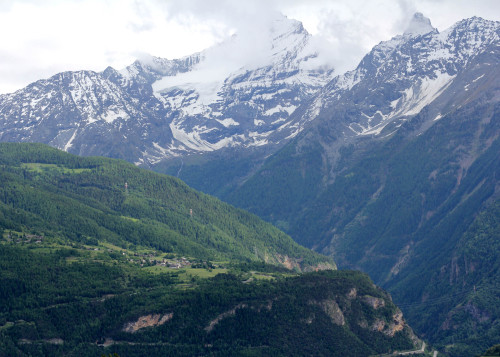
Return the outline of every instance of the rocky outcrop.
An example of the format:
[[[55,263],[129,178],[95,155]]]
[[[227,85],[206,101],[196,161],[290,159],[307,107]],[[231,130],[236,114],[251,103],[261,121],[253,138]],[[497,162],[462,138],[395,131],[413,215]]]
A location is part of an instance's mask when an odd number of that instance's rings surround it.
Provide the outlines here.
[[[245,308],[251,309],[257,312],[261,312],[263,310],[271,310],[273,305],[273,300],[269,300],[262,304],[255,306],[250,306],[246,303],[240,303],[230,310],[224,312],[220,314],[215,318],[209,322],[209,323],[205,328],[205,332],[211,332],[220,321],[228,317],[235,315],[237,310]]]
[[[364,302],[373,308],[376,309],[380,308],[385,306],[385,300],[381,298],[378,298],[366,295],[368,296],[362,296],[362,301]]]
[[[129,322],[124,325],[122,331],[130,333],[134,333],[141,329],[148,327],[154,327],[162,325],[173,318],[173,313],[169,313],[164,315],[158,314],[151,314],[139,317],[136,321]]]
[[[276,254],[276,258],[279,263],[288,269],[293,270],[297,270],[301,271],[302,270],[300,264],[298,260],[285,255]]]
[[[392,320],[388,327],[384,332],[388,336],[392,337],[396,334],[395,333],[403,330],[405,326],[405,323],[403,319],[403,315],[401,311],[397,310],[395,314],[393,315]]]
[[[376,319],[374,323],[372,325],[371,330],[374,331],[381,332],[385,329],[384,328],[386,325],[385,321],[381,319]]]
[[[317,266],[305,267],[304,270],[305,272],[314,271],[330,270],[334,270],[338,268],[333,264],[327,263],[328,262],[324,262],[316,265]]]
[[[309,265],[305,264],[302,260],[284,255],[276,254],[275,257],[278,263],[291,270],[296,270],[302,272],[309,272],[327,270],[336,270],[337,268],[334,264],[327,262],[322,262],[315,265]]]
[[[230,316],[234,316],[235,315],[237,310],[239,309],[248,307],[248,305],[244,303],[241,303],[237,305],[232,309],[218,315],[215,319],[211,320],[207,326],[205,327],[205,331],[210,332],[211,332],[220,321]]]
[[[357,296],[357,289],[355,288],[353,288],[348,292],[347,297],[350,300],[355,299]]]
[[[379,318],[374,321],[370,328],[373,331],[381,332],[386,335],[390,337],[394,337],[397,332],[402,331],[405,327],[405,323],[403,319],[403,314],[399,309],[393,314],[391,322],[387,323],[385,320]],[[366,321],[362,321],[358,324],[364,328],[368,328],[368,325]]]
[[[309,301],[309,304],[319,306],[330,318],[333,323],[337,325],[341,326],[345,325],[345,318],[341,309],[336,301],[332,299],[327,299],[320,301]]]

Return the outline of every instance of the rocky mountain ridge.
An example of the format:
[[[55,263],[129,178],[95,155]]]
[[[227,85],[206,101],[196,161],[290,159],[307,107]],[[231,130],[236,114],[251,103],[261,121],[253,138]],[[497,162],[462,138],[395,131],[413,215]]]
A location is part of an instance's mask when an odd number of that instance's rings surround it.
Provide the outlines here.
[[[333,69],[321,62],[318,41],[307,33],[300,22],[282,17],[276,19],[270,26],[264,40],[253,54],[255,58],[238,53],[245,45],[245,37],[234,36],[227,41],[204,51],[181,59],[169,60],[154,57],[143,59],[120,71],[109,67],[103,72],[82,71],[61,73],[46,80],[40,80],[14,93],[0,96],[0,141],[27,142],[41,142],[78,155],[99,155],[122,158],[137,164],[149,165],[166,158],[197,152],[211,151],[226,147],[251,147],[276,144],[295,136],[303,127],[289,123],[289,117],[304,100],[309,98],[333,77]]]
[[[378,44],[361,62],[355,70],[336,76],[324,53],[328,45],[307,33],[300,22],[282,17],[274,20],[250,59],[250,52],[238,54],[245,45],[246,37],[236,35],[227,41],[201,52],[177,60],[168,60],[154,57],[142,58],[120,72],[110,67],[100,73],[89,71],[65,72],[34,83],[14,93],[0,96],[0,141],[27,142],[41,142],[78,155],[99,155],[122,158],[140,165],[152,166],[166,159],[230,148],[270,148],[271,152],[293,139],[312,122],[328,121],[337,138],[365,137],[387,135],[398,129],[402,123],[418,113],[455,83],[478,88],[486,80],[481,72],[474,78],[466,78],[467,84],[458,83],[467,65],[480,55],[486,55],[489,48],[499,42],[499,23],[476,18],[464,19],[440,34],[422,14],[416,13],[404,34]],[[442,102],[434,111],[436,121],[452,109],[453,103]]]
[[[500,37],[500,23],[481,19],[476,17],[463,20],[441,33],[430,25],[430,20],[417,12],[404,35],[399,35],[374,47],[363,59],[357,68],[337,77],[324,88],[305,112],[304,117],[327,120],[338,126],[338,137],[373,136],[388,135],[401,126],[401,123],[420,113],[423,108],[434,102],[433,114],[436,121],[459,104],[449,101],[435,101],[453,84],[466,77],[469,94],[471,89],[482,85],[486,80],[482,72],[473,78],[473,69],[470,65],[477,57],[489,55],[498,45]]]

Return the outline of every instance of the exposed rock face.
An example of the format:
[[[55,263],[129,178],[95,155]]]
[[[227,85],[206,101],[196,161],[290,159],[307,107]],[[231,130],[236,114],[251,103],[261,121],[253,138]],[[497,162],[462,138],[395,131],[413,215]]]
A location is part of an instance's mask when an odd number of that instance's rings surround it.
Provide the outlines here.
[[[355,299],[357,296],[357,290],[356,288],[352,288],[347,295],[347,298],[350,299]]]
[[[134,333],[143,328],[150,327],[154,327],[162,325],[168,321],[173,318],[173,313],[169,313],[164,315],[158,314],[152,314],[139,317],[136,321],[126,323],[122,330],[129,333]]]
[[[304,272],[308,272],[326,270],[336,270],[336,265],[332,264],[326,262],[320,263],[314,266],[305,266],[301,260],[299,259],[288,257],[290,256],[276,254],[276,260],[282,265],[288,269],[293,270]]]
[[[63,340],[60,338],[52,338],[50,339],[44,340],[44,342],[51,344],[60,345],[64,344],[64,340]]]
[[[300,264],[297,260],[285,255],[278,255],[280,254],[276,255],[276,258],[280,264],[287,268],[287,269],[294,270],[294,269],[301,270],[300,268]]]
[[[380,319],[376,319],[371,328],[374,331],[381,332],[385,329],[384,328],[386,325],[385,321]]]
[[[373,331],[381,332],[388,336],[393,337],[395,333],[404,329],[406,325],[404,321],[402,312],[398,309],[392,317],[392,321],[388,322],[381,318],[377,319],[369,326],[365,319],[358,323],[362,328],[369,328]],[[340,326],[346,325],[346,319],[343,311],[339,303],[334,298],[320,300],[310,300],[307,304],[317,306],[331,319],[333,324]],[[235,315],[237,310],[247,308],[259,312],[265,309],[269,311],[272,309],[273,301],[271,300],[266,303],[256,306],[251,306],[246,303],[240,303],[233,308],[220,314],[210,321],[204,330],[210,332],[215,328],[218,323],[224,319]],[[377,298],[364,296],[360,299],[364,302],[369,304],[375,310],[386,305],[383,298]],[[305,317],[300,321],[307,324],[311,324],[317,316],[314,312],[310,315]],[[347,295],[348,301],[356,299],[357,290],[352,288]],[[347,307],[343,305],[347,302],[344,300],[341,306]]]
[[[320,307],[330,318],[333,323],[337,325],[341,326],[345,325],[345,319],[341,309],[336,301],[332,299],[329,299],[321,301],[310,301],[309,304],[316,305]]]
[[[383,299],[370,296],[363,296],[362,299],[362,301],[366,303],[372,307],[372,308],[377,309],[385,306],[385,300]]]
[[[244,303],[241,303],[237,305],[232,309],[220,314],[214,319],[209,322],[208,326],[205,327],[205,331],[210,332],[211,332],[220,321],[227,317],[235,315],[237,310],[240,309],[248,307],[248,305]]]
[[[307,267],[303,270],[306,271],[315,271],[328,270],[332,270],[337,269],[335,265],[331,264],[324,262],[326,263],[320,263],[313,267]]]
[[[405,324],[402,313],[399,309],[393,316],[393,320],[392,321],[384,332],[388,336],[392,337],[394,336],[396,332],[404,330]]]
[[[392,321],[388,323],[382,319],[376,319],[372,325],[371,328],[372,331],[382,332],[384,334],[390,337],[394,337],[396,333],[403,330],[406,324],[403,319],[403,315],[401,311],[397,310],[392,317]],[[366,321],[363,321],[358,324],[364,328],[368,328]]]
[[[250,306],[245,303],[241,303],[237,305],[232,309],[224,312],[218,315],[215,319],[211,320],[205,328],[205,332],[211,332],[220,321],[228,317],[235,315],[237,310],[247,308],[251,309],[257,312],[261,312],[263,310],[271,310],[273,305],[273,300],[269,300],[265,303],[257,306]]]

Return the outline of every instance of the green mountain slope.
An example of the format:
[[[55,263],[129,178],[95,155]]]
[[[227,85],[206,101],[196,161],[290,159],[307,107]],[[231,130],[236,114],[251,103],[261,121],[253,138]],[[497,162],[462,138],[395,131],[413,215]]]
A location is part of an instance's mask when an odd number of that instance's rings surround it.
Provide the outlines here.
[[[81,158],[38,144],[0,144],[0,340],[0,356],[94,356],[114,354],[122,356],[166,355],[193,356],[273,355],[364,356],[419,349],[423,342],[417,339],[388,294],[374,285],[367,276],[358,272],[329,270],[305,273],[299,271],[334,268],[332,260],[297,245],[286,235],[254,216],[191,189],[177,179],[143,170],[122,161],[99,158]]]
[[[252,215],[233,207],[207,195],[194,191],[177,179],[138,168],[122,161],[102,158],[81,158],[38,144],[0,144],[0,228],[22,234],[32,234],[61,239],[82,244],[93,244],[105,242],[124,248],[135,246],[145,246],[164,252],[204,259],[221,260],[258,261],[300,269],[313,269],[319,266],[327,268],[335,267],[330,259],[312,252],[300,246],[280,231]]]

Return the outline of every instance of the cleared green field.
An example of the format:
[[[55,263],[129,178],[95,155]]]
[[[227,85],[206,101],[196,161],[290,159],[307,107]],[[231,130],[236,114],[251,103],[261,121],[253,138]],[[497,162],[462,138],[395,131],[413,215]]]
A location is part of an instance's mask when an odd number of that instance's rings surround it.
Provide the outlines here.
[[[89,172],[92,170],[88,168],[83,168],[73,169],[69,168],[59,165],[54,164],[34,163],[24,163],[20,165],[22,167],[32,171],[39,172],[41,172],[51,170],[56,170],[63,173],[71,173],[78,174],[84,172]]]
[[[189,268],[189,267],[177,269],[157,265],[143,268],[143,270],[147,271],[154,274],[170,273],[175,272],[179,273],[179,279],[182,281],[190,281],[193,277],[200,278],[204,279],[211,278],[219,274],[227,273],[229,271],[224,268],[207,269],[199,268]]]

